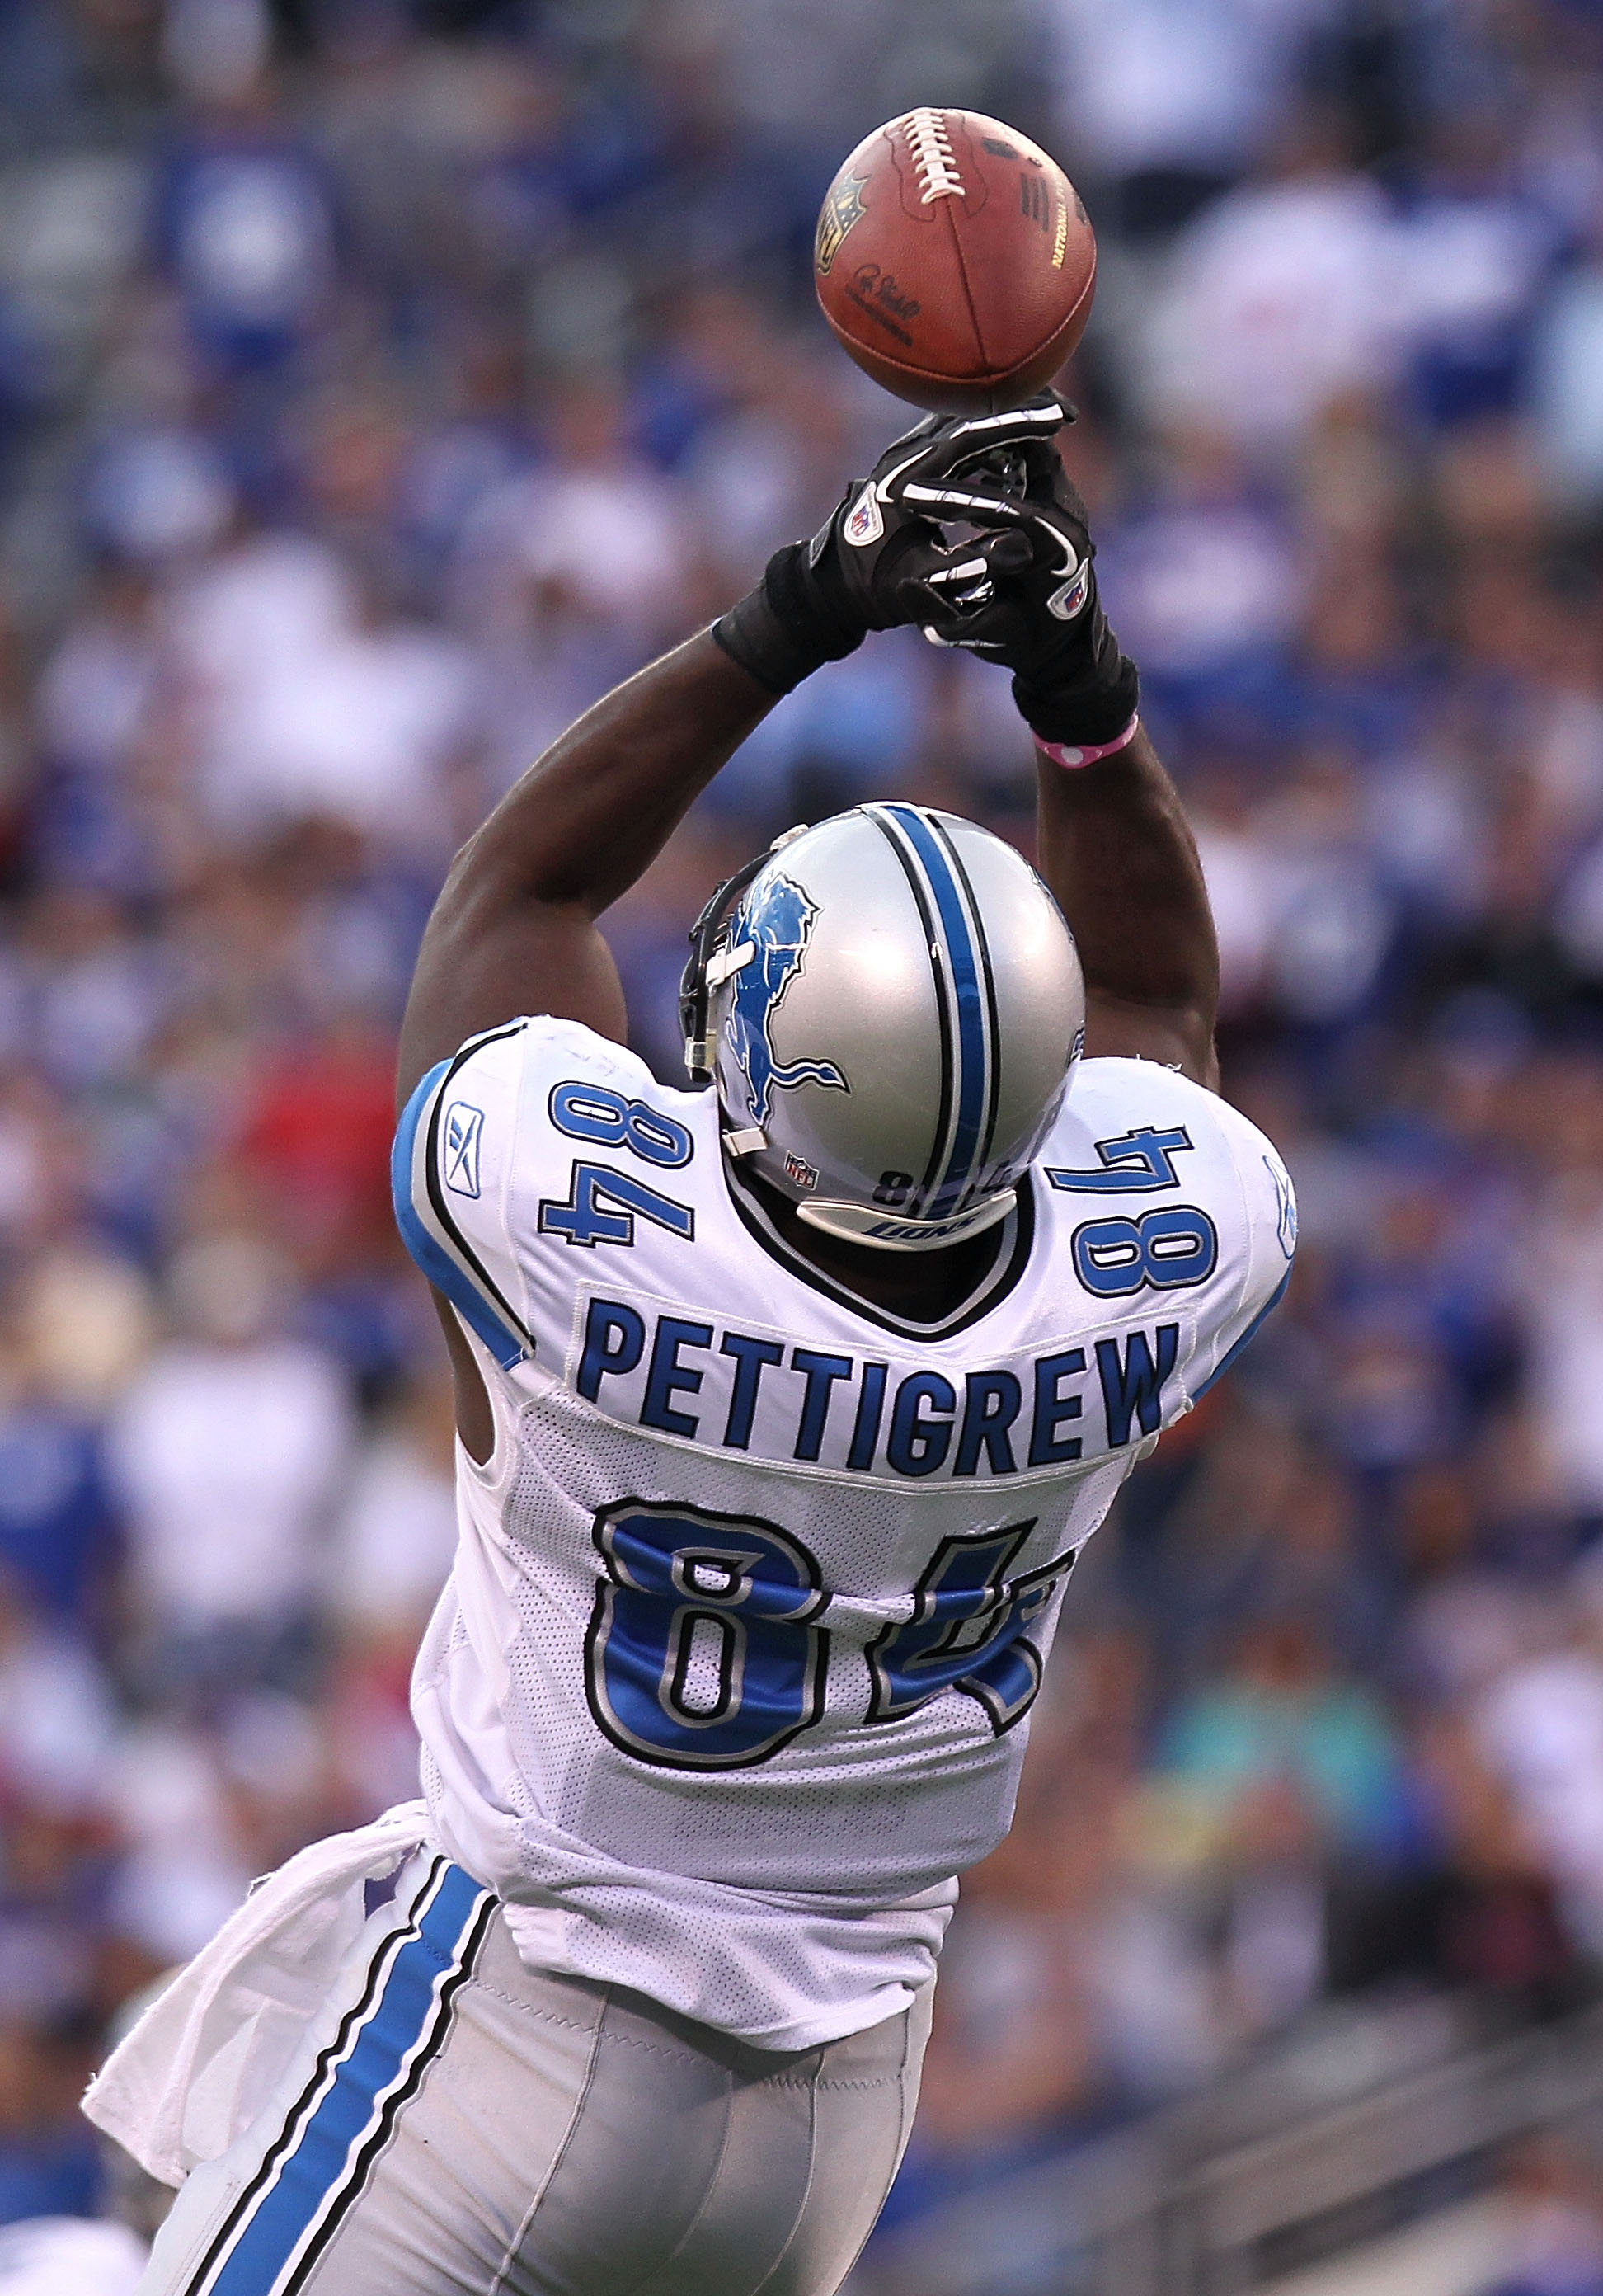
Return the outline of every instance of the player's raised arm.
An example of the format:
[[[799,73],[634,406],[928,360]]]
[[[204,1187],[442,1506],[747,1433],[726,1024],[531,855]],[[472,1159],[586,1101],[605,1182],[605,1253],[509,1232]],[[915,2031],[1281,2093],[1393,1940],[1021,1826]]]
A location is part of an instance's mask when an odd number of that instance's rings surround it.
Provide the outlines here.
[[[1043,419],[1032,408],[974,424],[929,419],[891,446],[866,480],[855,482],[819,535],[776,552],[757,587],[714,626],[640,672],[588,710],[531,767],[456,857],[423,938],[402,1032],[398,1086],[403,1104],[421,1076],[474,1034],[524,1013],[548,1012],[623,1040],[627,1026],[616,967],[594,922],[650,865],[692,800],[778,700],[824,662],[848,655],[870,631],[927,619],[943,588],[973,571],[971,549],[945,546],[926,507],[967,460],[1035,437]]]
[[[1213,1037],[1218,991],[1217,942],[1197,852],[1177,792],[1136,718],[1138,676],[1109,630],[1098,595],[1085,511],[1045,435],[1025,448],[1012,474],[1012,502],[990,506],[1002,529],[982,546],[994,580],[957,598],[936,623],[938,636],[1013,669],[1015,699],[1038,742],[1038,863],[1075,932],[1087,990],[1086,1053],[1135,1056],[1167,1063],[1215,1089],[1218,1079]],[[1062,418],[1056,404],[1043,401],[1038,412],[1049,428]]]
[[[425,931],[403,1025],[398,1083],[403,1103],[422,1075],[475,1033],[525,1012],[542,1011],[575,1020],[620,1041],[626,1032],[624,1002],[615,964],[593,920],[650,865],[693,799],[775,701],[704,632],[641,672],[587,711],[524,775],[457,855]]]
[[[1074,930],[1087,986],[1086,1054],[1135,1055],[1173,1065],[1211,1089],[1218,1089],[1218,1069],[1214,1036],[1218,992],[1218,957],[1215,929],[1195,844],[1176,791],[1144,732],[1138,728],[1125,747],[1085,768],[1066,768],[1045,745],[1037,749],[1039,865]]]

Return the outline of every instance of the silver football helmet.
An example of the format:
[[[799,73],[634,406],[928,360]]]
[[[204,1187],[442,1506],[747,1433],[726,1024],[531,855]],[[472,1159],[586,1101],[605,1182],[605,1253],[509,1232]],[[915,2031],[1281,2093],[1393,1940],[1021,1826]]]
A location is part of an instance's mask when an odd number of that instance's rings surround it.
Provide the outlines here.
[[[946,1246],[1001,1219],[1058,1109],[1083,1043],[1085,992],[1073,939],[1051,894],[1015,849],[970,822],[922,807],[890,801],[868,805],[787,835],[717,891],[695,927],[681,998],[691,1078],[717,1083],[727,1151],[795,1203],[801,1221],[847,1239],[895,1250]]]

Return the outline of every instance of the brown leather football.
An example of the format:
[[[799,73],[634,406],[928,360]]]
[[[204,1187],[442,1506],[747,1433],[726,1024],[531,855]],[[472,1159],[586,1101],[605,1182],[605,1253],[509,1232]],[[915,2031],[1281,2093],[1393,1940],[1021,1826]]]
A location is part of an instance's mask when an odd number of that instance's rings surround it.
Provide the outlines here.
[[[932,411],[994,411],[1019,403],[1055,375],[1078,342],[1092,305],[1096,267],[1095,237],[1077,192],[1051,157],[1017,130],[974,111],[920,108],[876,129],[848,157],[822,202],[815,240],[815,282],[819,302],[833,331],[857,364],[891,392]]]

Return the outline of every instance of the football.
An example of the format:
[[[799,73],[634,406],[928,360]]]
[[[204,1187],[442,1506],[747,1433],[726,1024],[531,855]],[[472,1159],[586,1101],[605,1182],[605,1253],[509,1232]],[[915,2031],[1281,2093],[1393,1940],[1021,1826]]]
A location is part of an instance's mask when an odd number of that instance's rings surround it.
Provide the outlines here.
[[[835,177],[820,212],[814,249],[817,299],[833,332],[856,363],[891,392],[933,412],[998,411],[1030,397],[1057,373],[1079,341],[1093,298],[1096,262],[1095,237],[1079,194],[1053,160],[1020,132],[975,111],[920,108],[885,124],[856,147]]]

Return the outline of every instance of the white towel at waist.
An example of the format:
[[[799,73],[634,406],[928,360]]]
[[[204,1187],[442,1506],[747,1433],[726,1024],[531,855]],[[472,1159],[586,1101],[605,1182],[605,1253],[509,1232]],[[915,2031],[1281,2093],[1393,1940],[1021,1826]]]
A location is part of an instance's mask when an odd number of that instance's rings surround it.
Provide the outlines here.
[[[85,2113],[159,2181],[178,2186],[194,2166],[222,2155],[264,2105],[365,1923],[364,1883],[388,1876],[429,1838],[427,1809],[421,1800],[397,1806],[372,1824],[310,1845],[256,1886],[243,1905],[146,2010],[92,2082],[83,2103]]]

